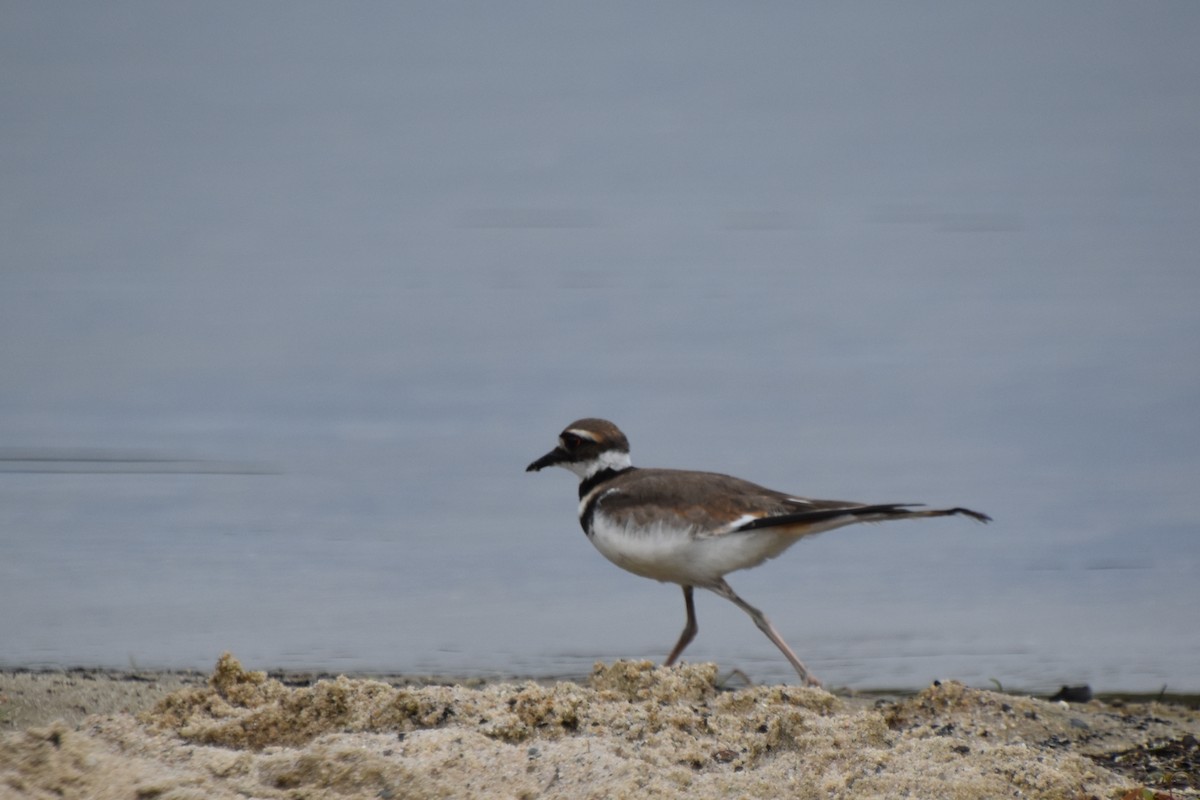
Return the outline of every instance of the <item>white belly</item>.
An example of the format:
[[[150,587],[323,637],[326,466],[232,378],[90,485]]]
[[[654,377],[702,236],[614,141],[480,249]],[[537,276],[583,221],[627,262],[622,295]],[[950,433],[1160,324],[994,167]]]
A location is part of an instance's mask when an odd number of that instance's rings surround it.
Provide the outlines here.
[[[614,524],[600,512],[593,517],[592,542],[603,555],[618,566],[637,575],[665,582],[702,586],[715,581],[730,572],[755,566],[780,554],[800,538],[775,531],[765,530],[698,536],[690,529],[659,525],[643,529],[628,529]]]

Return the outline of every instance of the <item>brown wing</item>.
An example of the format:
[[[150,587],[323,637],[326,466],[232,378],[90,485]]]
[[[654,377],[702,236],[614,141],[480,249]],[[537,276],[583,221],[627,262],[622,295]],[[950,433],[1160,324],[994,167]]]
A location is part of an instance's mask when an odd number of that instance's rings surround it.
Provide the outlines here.
[[[607,515],[625,519],[637,525],[648,525],[665,516],[677,518],[681,526],[693,526],[702,531],[717,531],[737,522],[739,528],[749,523],[770,518],[857,507],[862,505],[854,502],[802,498],[773,490],[736,477],[717,473],[658,469],[636,469],[620,475],[605,484],[597,507]]]
[[[693,527],[700,531],[713,534],[769,528],[792,528],[798,533],[811,526],[828,527],[828,522],[845,517],[847,521],[872,522],[894,519],[964,515],[981,522],[990,522],[988,515],[965,508],[925,509],[919,504],[866,504],[850,501],[810,499],[782,493],[733,476],[716,473],[659,469],[633,469],[619,475],[604,485],[596,506],[606,515],[638,525],[651,525],[664,518],[675,518],[681,527]]]

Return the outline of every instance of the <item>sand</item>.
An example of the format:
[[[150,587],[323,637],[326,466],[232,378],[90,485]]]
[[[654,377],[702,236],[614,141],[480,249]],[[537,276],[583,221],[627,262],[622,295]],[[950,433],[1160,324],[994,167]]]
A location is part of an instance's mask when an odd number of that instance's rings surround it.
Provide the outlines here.
[[[404,681],[338,677],[298,686],[247,670],[226,654],[211,675],[0,672],[0,798],[126,798],[176,800],[199,798],[525,798],[716,797],[1125,798],[1197,797],[1200,712],[1181,705],[1050,702],[940,682],[912,696],[889,699],[836,696],[817,689],[763,685],[720,691],[710,663],[665,669],[630,660],[597,666],[586,684],[521,682],[474,685],[405,685]]]

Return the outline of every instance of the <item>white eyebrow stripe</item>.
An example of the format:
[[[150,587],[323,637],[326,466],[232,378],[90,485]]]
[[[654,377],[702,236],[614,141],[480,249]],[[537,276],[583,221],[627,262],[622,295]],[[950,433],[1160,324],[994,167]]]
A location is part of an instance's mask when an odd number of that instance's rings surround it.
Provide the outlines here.
[[[598,436],[594,432],[578,429],[569,429],[565,432],[571,433],[594,442],[599,442],[600,440]]]

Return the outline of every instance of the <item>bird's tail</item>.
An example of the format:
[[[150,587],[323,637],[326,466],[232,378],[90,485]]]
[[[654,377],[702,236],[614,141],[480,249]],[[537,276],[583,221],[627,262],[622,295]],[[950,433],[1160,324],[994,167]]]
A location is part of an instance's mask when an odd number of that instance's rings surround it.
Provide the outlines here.
[[[737,529],[742,530],[783,527],[799,529],[837,527],[855,522],[878,522],[896,519],[911,519],[963,515],[982,523],[990,522],[992,518],[985,514],[962,507],[943,509],[926,509],[920,504],[875,504],[804,511],[755,519]]]
[[[957,507],[945,509],[925,509],[919,504],[890,504],[881,506],[866,506],[859,510],[869,513],[876,512],[882,514],[881,519],[902,518],[918,518],[963,515],[982,523],[992,522],[992,518],[986,514],[962,507]]]

